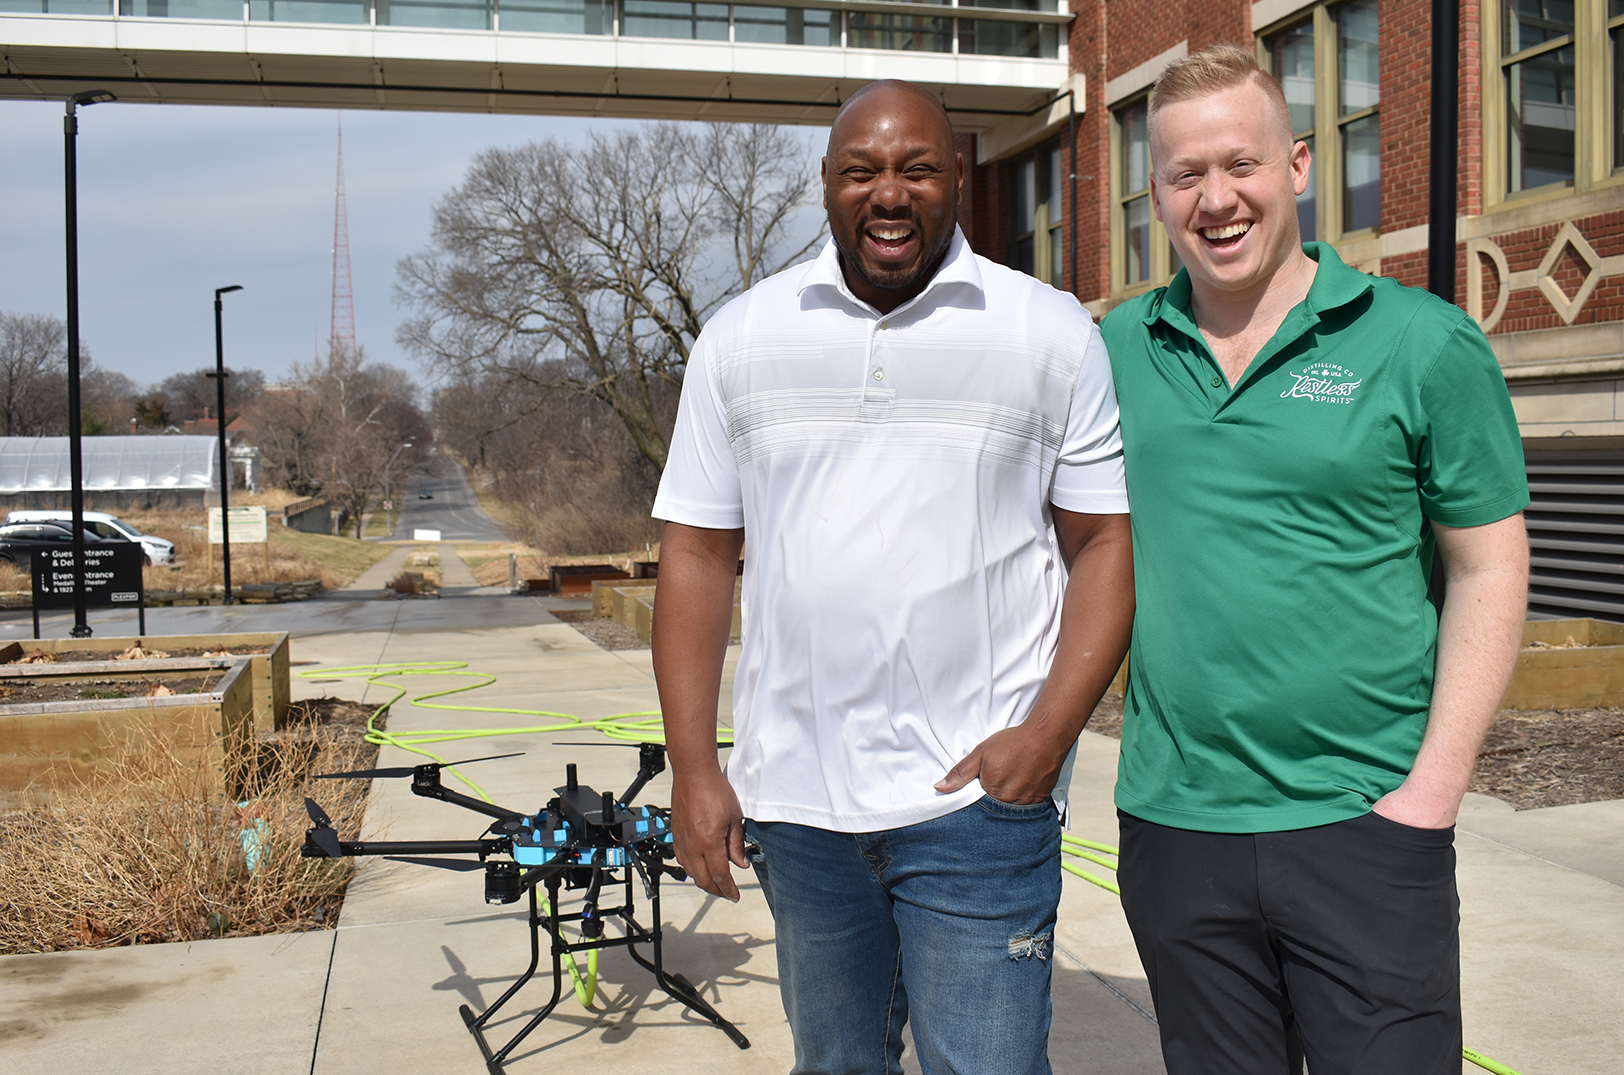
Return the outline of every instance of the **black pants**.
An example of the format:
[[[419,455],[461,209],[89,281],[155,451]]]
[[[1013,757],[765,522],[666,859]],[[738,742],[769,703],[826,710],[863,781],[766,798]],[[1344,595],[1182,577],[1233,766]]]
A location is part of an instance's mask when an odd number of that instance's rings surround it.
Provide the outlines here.
[[[1119,812],[1122,837],[1119,876],[1124,909],[1142,959],[1157,1012],[1166,1067],[1170,1075],[1293,1075],[1305,1060],[1312,1075],[1458,1075],[1461,1071],[1458,916],[1453,830],[1420,830],[1372,814],[1305,830],[1251,834],[1200,833],[1156,824]]]

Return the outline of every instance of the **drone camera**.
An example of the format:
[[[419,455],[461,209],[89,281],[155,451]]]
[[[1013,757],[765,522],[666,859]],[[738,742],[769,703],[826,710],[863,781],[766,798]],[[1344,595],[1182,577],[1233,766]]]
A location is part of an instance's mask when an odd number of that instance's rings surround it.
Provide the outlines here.
[[[510,904],[517,901],[523,892],[522,880],[518,864],[511,862],[487,862],[486,867],[485,890],[485,903],[492,905]]]

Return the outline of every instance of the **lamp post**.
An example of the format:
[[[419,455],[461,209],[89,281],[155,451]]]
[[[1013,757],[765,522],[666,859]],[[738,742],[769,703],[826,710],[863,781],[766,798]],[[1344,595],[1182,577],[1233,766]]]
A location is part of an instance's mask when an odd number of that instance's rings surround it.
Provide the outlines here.
[[[71,520],[73,556],[75,621],[70,635],[79,639],[93,635],[87,619],[84,583],[85,545],[83,525],[82,423],[80,393],[80,347],[78,301],[77,216],[76,164],[77,108],[116,99],[110,91],[95,90],[77,93],[67,98],[64,128],[67,339],[68,423],[70,455]]]
[[[232,475],[227,446],[224,389],[225,379],[228,375],[223,366],[222,298],[224,294],[242,290],[241,284],[214,289],[214,315],[216,346],[216,371],[204,375],[216,380],[217,396],[217,424],[219,443],[221,506],[222,514],[222,564],[224,593],[223,604],[232,605],[230,546],[229,535],[229,491]]]
[[[385,498],[386,505],[391,501],[389,476],[391,467],[402,451],[414,446],[414,441],[410,439],[399,445],[386,465],[384,474]],[[395,517],[392,513],[390,517],[389,536],[393,536],[395,528],[394,521]],[[393,512],[392,508],[386,507],[386,512]]]

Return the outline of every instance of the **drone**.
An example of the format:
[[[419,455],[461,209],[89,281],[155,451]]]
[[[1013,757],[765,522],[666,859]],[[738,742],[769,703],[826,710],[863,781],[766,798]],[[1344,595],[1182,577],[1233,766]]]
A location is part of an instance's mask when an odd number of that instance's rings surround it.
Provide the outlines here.
[[[688,874],[676,863],[669,809],[629,805],[646,784],[667,766],[663,744],[640,743],[638,776],[621,796],[579,784],[576,764],[567,764],[565,781],[542,811],[531,816],[444,788],[439,777],[443,766],[521,756],[508,754],[455,762],[323,774],[316,779],[411,778],[413,794],[448,802],[494,819],[478,839],[441,841],[341,841],[326,814],[312,798],[304,801],[312,823],[300,852],[306,858],[382,856],[398,861],[466,872],[483,869],[486,904],[508,905],[527,895],[531,961],[522,976],[498,999],[478,1015],[466,1004],[459,1006],[462,1019],[477,1042],[491,1075],[503,1075],[503,1064],[522,1041],[554,1011],[562,996],[564,954],[623,946],[634,961],[652,973],[662,991],[725,1033],[742,1051],[750,1041],[704,999],[686,977],[664,968],[659,886],[662,874],[683,882]],[[495,1014],[533,978],[540,962],[540,930],[551,938],[552,997],[508,1043],[494,1050],[485,1032]],[[634,882],[639,880],[650,903],[653,925],[644,927],[634,916]],[[585,890],[581,911],[560,914],[559,889]],[[578,922],[582,939],[571,943],[560,930],[564,922]],[[618,906],[603,906],[616,886],[625,886]],[[546,914],[538,908],[537,886],[546,886]],[[606,934],[609,923],[615,923],[620,935]],[[650,946],[650,958],[638,952],[638,945]]]

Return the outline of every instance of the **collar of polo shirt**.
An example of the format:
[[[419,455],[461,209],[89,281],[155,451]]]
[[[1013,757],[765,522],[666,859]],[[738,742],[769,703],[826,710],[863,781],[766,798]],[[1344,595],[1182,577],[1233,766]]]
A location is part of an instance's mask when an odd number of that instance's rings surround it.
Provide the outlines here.
[[[883,316],[889,320],[918,304],[934,291],[952,284],[964,284],[982,293],[985,289],[974,254],[959,227],[955,225],[953,236],[943,262],[921,293]],[[847,284],[840,264],[838,248],[830,238],[817,258],[808,264],[797,289],[797,294],[804,294],[808,289],[824,287],[834,288],[850,303],[879,317],[879,311],[854,295]]]

